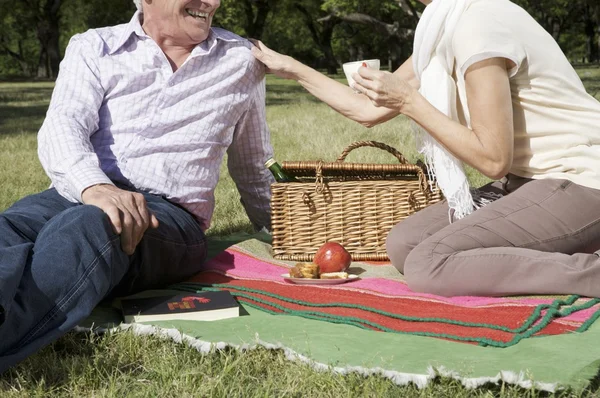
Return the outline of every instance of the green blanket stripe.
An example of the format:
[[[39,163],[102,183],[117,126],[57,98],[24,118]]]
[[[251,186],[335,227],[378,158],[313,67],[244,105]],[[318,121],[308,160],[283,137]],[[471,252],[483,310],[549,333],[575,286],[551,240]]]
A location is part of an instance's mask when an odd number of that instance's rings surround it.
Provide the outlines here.
[[[594,322],[600,317],[600,309],[599,309],[575,331],[578,332],[583,332],[589,329]]]
[[[478,343],[481,346],[490,346],[500,348],[504,348],[512,346],[516,344],[524,338],[530,337],[538,331],[534,328],[527,332],[516,336],[508,342],[504,342],[480,337],[465,337],[442,333],[424,332],[417,332],[399,331],[385,327],[376,323],[358,318],[311,312],[309,311],[302,311],[292,310],[274,303],[259,299],[253,296],[242,293],[234,293],[235,296],[254,301],[258,303],[265,304],[280,310],[287,315],[297,316],[309,319],[320,320],[325,320],[332,323],[352,325],[365,329],[373,330],[363,325],[368,325],[385,332],[391,333],[412,335],[428,337],[444,338],[457,341]],[[265,308],[247,301],[244,303],[254,308],[265,311],[272,314],[281,315],[281,313],[265,309]]]
[[[439,333],[425,332],[415,332],[399,331],[387,328],[369,321],[356,318],[338,316],[320,313],[315,313],[304,311],[291,310],[273,303],[263,302],[271,306],[280,309],[284,314],[302,317],[308,319],[325,321],[338,324],[342,324],[354,326],[367,330],[374,330],[364,325],[369,325],[384,332],[399,334],[422,336],[427,337],[446,338],[452,340],[467,342],[485,343],[485,345],[502,347],[506,343],[499,342],[485,338],[467,337],[463,337],[452,335]],[[257,309],[273,315],[282,315],[282,313],[266,309],[258,304],[254,304],[246,301],[245,304]],[[240,293],[235,296],[259,302],[262,301],[251,296]]]
[[[560,317],[569,315],[574,312],[589,308],[598,303],[600,303],[599,299],[590,300],[581,305],[569,307],[573,309],[564,315],[557,309],[562,306],[570,306],[581,297],[573,295],[564,300],[560,299],[554,300],[552,304],[542,304],[538,305],[523,325],[515,329],[499,325],[458,321],[442,318],[423,318],[400,315],[365,306],[343,303],[320,303],[320,304],[291,299],[271,293],[260,290],[222,284],[207,285],[197,284],[180,284],[176,286],[188,287],[194,291],[198,291],[193,286],[206,286],[209,290],[212,286],[217,289],[227,288],[246,292],[259,294],[274,298],[286,302],[299,304],[310,307],[324,308],[337,307],[359,309],[396,319],[413,322],[435,322],[460,326],[486,328],[496,330],[512,333],[521,333],[527,331],[540,318],[542,310],[549,309],[543,319],[546,323],[543,327],[547,326],[554,317]]]
[[[292,310],[282,306],[244,293],[236,292],[231,292],[234,296],[239,297],[276,308],[286,314],[303,317],[308,319],[321,320],[339,324],[346,324],[369,330],[373,328],[390,333],[405,334],[429,337],[445,338],[458,341],[477,343],[482,346],[491,346],[501,348],[509,347],[516,344],[523,339],[531,337],[549,324],[553,318],[558,316],[563,313],[558,309],[559,302],[571,304],[577,300],[578,296],[574,296],[570,297],[566,300],[556,300],[552,304],[553,308],[548,311],[542,319],[539,324],[523,333],[518,333],[508,342],[499,341],[486,338],[472,337],[464,337],[441,333],[423,332],[413,332],[399,331],[385,327],[376,323],[358,318],[305,311]],[[596,304],[595,299],[587,302],[581,305],[568,308],[564,313],[567,315],[579,310],[587,308]],[[214,291],[223,290],[223,288],[232,288],[230,285],[216,284],[211,286],[213,287],[208,286],[202,290]],[[274,315],[281,315],[281,313],[269,310],[259,305],[248,302],[245,303],[250,306]],[[469,323],[456,321],[452,324],[463,326]],[[250,292],[262,292],[254,289],[240,288],[240,290],[246,290]],[[192,291],[197,292],[199,290],[191,288]],[[285,301],[298,302],[293,300],[283,300]],[[323,305],[314,305],[316,306],[323,307]],[[271,296],[278,297],[276,294]],[[493,326],[488,328],[495,329]],[[364,325],[372,326],[370,328]],[[352,308],[358,308],[354,306]]]
[[[510,342],[506,343],[508,346],[516,344],[523,339],[531,337],[544,328],[551,322],[554,317],[558,318],[567,316],[577,311],[589,308],[600,302],[598,299],[592,299],[583,304],[570,307],[563,312],[558,308],[550,308],[540,322],[535,326],[523,333],[516,334]],[[579,333],[581,327],[575,331]],[[488,344],[484,343],[480,345],[486,346]],[[596,310],[595,316],[598,312]],[[581,331],[582,333],[585,329]]]

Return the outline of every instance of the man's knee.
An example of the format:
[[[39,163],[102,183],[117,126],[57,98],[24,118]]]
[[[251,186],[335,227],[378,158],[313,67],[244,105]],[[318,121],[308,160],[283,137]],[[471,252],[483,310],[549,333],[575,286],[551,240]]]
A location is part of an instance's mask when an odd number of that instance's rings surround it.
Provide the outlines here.
[[[40,239],[50,234],[55,234],[70,235],[73,239],[86,238],[96,238],[102,240],[109,239],[114,233],[109,218],[100,208],[90,205],[81,205],[66,210],[60,213],[48,222],[40,234]]]
[[[79,258],[83,266],[87,262],[92,261],[106,252],[112,251],[112,254],[106,253],[120,263],[128,263],[128,257],[120,249],[120,238],[114,231],[107,215],[99,207],[88,205],[81,205],[66,210],[57,215],[46,224],[40,233],[35,243],[35,251],[51,255],[57,251],[62,251],[64,255]]]
[[[61,264],[53,264],[54,272],[65,273],[67,279],[57,276],[55,282],[48,282],[64,286],[69,286],[68,278],[82,278],[94,286],[96,290],[105,294],[121,280],[129,266],[129,257],[120,249],[120,238],[113,230],[107,215],[97,206],[81,205],[66,210],[56,216],[46,224],[35,243],[36,258],[32,265],[33,270],[43,266],[50,260],[55,262],[57,258],[62,258]]]

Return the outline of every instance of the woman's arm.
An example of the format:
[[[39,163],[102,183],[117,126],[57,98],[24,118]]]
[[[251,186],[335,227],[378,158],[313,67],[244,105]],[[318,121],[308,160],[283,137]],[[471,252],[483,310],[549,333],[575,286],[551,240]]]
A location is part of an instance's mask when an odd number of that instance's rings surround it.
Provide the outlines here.
[[[473,64],[465,74],[466,91],[471,122],[470,129],[453,120],[438,110],[407,82],[398,79],[391,74],[360,68],[359,75],[355,76],[358,90],[365,93],[376,105],[397,109],[420,125],[450,152],[459,159],[475,168],[490,178],[498,179],[504,176],[512,166],[514,138],[513,115],[511,95],[506,58],[493,58]]]
[[[252,51],[255,57],[267,66],[268,71],[284,78],[296,80],[313,95],[330,106],[331,108],[350,119],[355,121],[367,127],[372,127],[391,119],[399,114],[399,110],[375,106],[370,99],[363,95],[358,95],[348,86],[332,79],[288,56],[283,55],[271,50],[259,41],[252,41],[255,45]],[[404,64],[395,71],[395,75],[417,88],[419,83],[415,76],[411,57]]]

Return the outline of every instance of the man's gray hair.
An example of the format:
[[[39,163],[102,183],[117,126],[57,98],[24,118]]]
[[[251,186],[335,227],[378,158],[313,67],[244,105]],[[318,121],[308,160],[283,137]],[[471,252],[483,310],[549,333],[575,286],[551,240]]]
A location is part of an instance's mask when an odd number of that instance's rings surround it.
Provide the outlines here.
[[[139,11],[142,12],[142,0],[133,0],[134,3]]]

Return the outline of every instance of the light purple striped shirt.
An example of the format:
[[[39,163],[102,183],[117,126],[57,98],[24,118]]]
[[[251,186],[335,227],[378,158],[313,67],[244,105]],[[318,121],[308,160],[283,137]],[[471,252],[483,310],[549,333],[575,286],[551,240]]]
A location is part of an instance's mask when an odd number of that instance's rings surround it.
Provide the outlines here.
[[[38,152],[42,165],[60,194],[73,202],[81,201],[81,194],[87,187],[102,183],[122,183],[166,198],[183,206],[196,217],[204,229],[208,228],[214,208],[214,192],[223,158],[227,151],[229,171],[236,184],[246,211],[255,227],[270,226],[269,198],[272,176],[263,164],[273,153],[265,118],[265,96],[264,67],[251,55],[249,42],[230,32],[217,28],[212,29],[207,40],[197,46],[182,66],[174,74],[166,57],[157,44],[143,30],[140,22],[141,14],[137,12],[129,24],[90,30],[71,39],[62,62],[47,115],[38,135]]]

